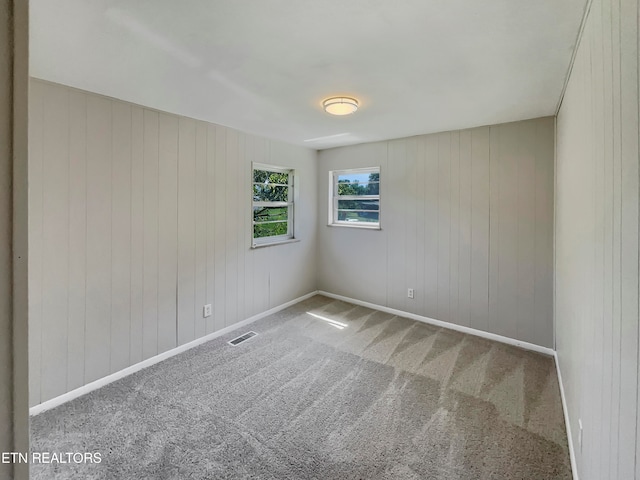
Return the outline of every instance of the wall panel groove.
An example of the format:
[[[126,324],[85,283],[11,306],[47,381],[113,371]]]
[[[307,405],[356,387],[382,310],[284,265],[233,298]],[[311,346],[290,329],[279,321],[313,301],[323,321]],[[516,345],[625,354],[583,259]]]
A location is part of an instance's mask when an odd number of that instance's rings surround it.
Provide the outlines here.
[[[639,289],[639,204],[640,194],[639,149],[638,1],[593,0],[584,28],[557,121],[556,269],[556,339],[559,362],[562,373],[579,476],[582,480],[607,478],[612,480],[638,478],[640,444],[637,427],[638,421]],[[583,426],[582,449],[578,446],[579,419]]]
[[[30,402],[32,406],[199,337],[235,323],[269,308],[269,277],[277,287],[273,301],[280,304],[316,290],[316,152],[271,141],[212,124],[157,111],[69,87],[32,79],[30,109],[31,158],[29,167],[30,277]],[[253,160],[294,168],[304,187],[296,194],[296,236],[301,242],[251,250],[251,164]],[[213,304],[213,317],[203,318],[203,304]]]
[[[325,150],[319,153],[319,289],[341,295],[550,347],[553,341],[551,276],[552,259],[554,121],[551,117],[520,122]],[[337,169],[356,168],[381,165],[381,231],[327,227],[328,172]],[[407,288],[415,288],[415,299],[407,299]]]

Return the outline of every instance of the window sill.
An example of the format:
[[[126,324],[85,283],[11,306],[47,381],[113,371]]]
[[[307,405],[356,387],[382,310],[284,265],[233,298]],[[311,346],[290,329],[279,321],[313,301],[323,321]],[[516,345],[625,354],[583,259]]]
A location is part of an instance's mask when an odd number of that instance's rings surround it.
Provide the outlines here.
[[[258,249],[260,248],[273,246],[292,243],[300,242],[300,239],[294,238],[290,238],[292,239],[281,240],[273,242],[257,244],[252,244],[251,249]]]
[[[355,225],[338,223],[334,223],[332,224],[327,224],[328,227],[340,227],[356,229],[371,230],[382,230],[380,226],[378,225],[373,226],[363,225]]]

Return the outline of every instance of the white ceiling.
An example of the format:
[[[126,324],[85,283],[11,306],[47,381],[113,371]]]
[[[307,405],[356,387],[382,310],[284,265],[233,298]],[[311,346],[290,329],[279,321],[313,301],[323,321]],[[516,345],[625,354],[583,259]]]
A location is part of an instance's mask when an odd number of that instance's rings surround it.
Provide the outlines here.
[[[554,114],[570,62],[586,0],[135,0],[31,0],[31,72],[34,76],[163,110],[318,149],[531,118]],[[361,108],[352,116],[332,117],[321,109],[321,99],[335,95],[351,95],[361,100]]]

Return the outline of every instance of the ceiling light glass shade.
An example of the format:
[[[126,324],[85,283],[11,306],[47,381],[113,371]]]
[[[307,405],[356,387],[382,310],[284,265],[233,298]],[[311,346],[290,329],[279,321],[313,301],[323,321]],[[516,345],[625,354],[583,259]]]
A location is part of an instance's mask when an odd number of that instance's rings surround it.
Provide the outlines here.
[[[323,106],[325,111],[330,114],[335,115],[346,115],[354,113],[358,108],[359,104],[357,100],[353,98],[349,97],[333,97],[327,99],[323,101]]]

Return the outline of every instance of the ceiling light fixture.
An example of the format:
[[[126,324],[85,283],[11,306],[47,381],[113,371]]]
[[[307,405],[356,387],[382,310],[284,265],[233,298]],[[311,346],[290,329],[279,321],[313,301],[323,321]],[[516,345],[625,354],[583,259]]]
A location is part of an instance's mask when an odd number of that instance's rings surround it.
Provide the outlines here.
[[[354,113],[358,109],[359,103],[355,98],[347,97],[332,97],[327,99],[322,102],[323,107],[326,112],[333,115],[346,115]]]

